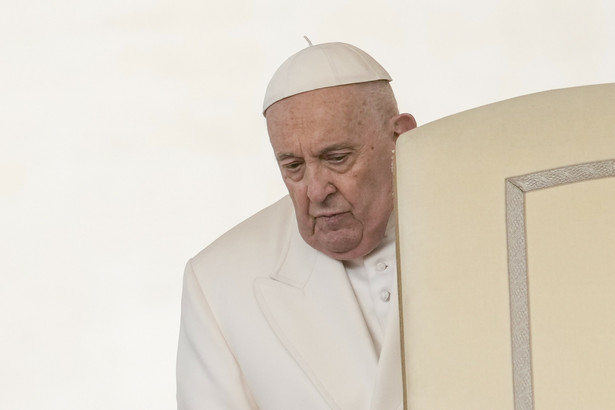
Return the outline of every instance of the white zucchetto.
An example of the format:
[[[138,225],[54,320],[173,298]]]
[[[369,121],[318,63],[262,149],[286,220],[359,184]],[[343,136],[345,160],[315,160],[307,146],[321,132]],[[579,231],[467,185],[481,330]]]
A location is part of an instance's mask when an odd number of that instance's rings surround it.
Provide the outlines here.
[[[270,81],[266,91],[263,106],[263,115],[269,106],[282,99],[301,93],[327,87],[381,80],[392,81],[390,75],[374,58],[358,48],[349,44],[337,42],[311,45],[288,58],[277,70]]]

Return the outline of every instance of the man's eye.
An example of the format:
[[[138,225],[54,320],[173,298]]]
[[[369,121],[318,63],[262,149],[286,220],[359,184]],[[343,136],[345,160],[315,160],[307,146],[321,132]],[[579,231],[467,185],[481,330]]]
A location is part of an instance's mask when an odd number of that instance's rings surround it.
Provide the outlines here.
[[[327,159],[330,163],[337,164],[344,162],[344,161],[348,156],[348,154],[344,153],[345,154],[340,154],[330,155]]]
[[[284,169],[291,171],[294,171],[298,169],[302,164],[301,162],[292,162],[290,163],[284,164],[282,165]]]

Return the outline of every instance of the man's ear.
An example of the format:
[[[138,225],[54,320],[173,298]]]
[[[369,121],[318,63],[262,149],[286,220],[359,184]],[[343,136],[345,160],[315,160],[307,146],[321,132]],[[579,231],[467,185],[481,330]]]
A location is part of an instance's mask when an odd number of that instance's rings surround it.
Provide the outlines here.
[[[397,137],[405,132],[418,127],[415,118],[411,114],[403,113],[391,118],[393,125],[393,129],[396,137]]]

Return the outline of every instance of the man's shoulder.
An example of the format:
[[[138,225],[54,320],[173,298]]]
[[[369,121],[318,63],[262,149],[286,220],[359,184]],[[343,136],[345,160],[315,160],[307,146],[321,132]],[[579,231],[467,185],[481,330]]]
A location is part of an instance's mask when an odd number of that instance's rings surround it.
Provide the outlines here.
[[[270,270],[279,264],[280,259],[285,255],[292,231],[296,223],[293,206],[290,197],[286,196],[240,223],[224,234],[192,258],[190,262],[197,276],[206,275],[213,275],[217,272],[244,271],[248,269],[254,273]]]

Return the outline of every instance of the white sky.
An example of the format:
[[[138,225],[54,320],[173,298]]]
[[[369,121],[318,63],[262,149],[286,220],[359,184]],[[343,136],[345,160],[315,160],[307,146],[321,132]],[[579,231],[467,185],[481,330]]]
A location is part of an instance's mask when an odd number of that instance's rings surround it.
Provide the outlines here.
[[[83,1],[3,0],[0,4],[0,320],[0,409],[167,409],[175,407],[174,365],[183,267],[187,259],[232,226],[285,194],[271,153],[260,108],[268,79],[285,58],[306,46],[305,34],[315,43],[338,41],[353,43],[371,54],[391,73],[401,110],[413,113],[420,124],[487,103],[542,90],[615,81],[615,3],[610,0],[478,0],[362,1],[319,0],[297,3],[286,0],[232,1],[161,0]]]

